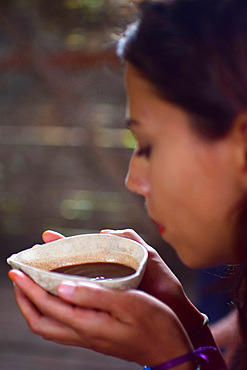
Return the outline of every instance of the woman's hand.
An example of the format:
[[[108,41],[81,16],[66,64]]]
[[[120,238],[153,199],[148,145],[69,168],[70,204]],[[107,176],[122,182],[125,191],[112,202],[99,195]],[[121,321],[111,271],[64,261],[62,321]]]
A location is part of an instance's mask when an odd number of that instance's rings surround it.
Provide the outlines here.
[[[114,231],[112,230],[104,230],[101,232],[122,236],[136,241],[142,244],[148,251],[149,256],[146,270],[139,288],[157,298],[170,307],[178,317],[187,333],[192,343],[195,348],[207,346],[217,347],[209,328],[206,326],[201,327],[204,321],[204,317],[191,302],[186,295],[181,284],[159,255],[156,250],[149,246],[137,233],[130,229]],[[223,370],[228,369],[219,350],[210,356],[210,363],[204,364],[202,368],[206,370]]]
[[[130,229],[126,229],[124,230],[102,230],[101,233],[108,234],[108,233],[119,236],[124,237],[136,241],[142,245],[147,249],[149,257],[145,273],[139,288],[140,289],[146,292],[163,301],[165,297],[167,305],[173,305],[173,301],[176,296],[181,293],[182,286],[180,282],[177,278],[168,267],[159,255],[156,250],[147,244],[134,230]]]
[[[147,249],[149,257],[145,273],[139,288],[140,289],[167,304],[176,314],[190,337],[196,333],[202,324],[204,318],[201,314],[187,297],[180,282],[164,262],[155,249],[150,246],[132,229],[125,229],[123,230],[102,230],[101,233],[107,234],[111,234],[131,239],[140,243]],[[63,238],[64,236],[56,232],[47,229],[42,235],[44,242],[48,242]]]
[[[123,230],[102,230],[101,233],[107,234],[111,234],[131,239],[136,241],[143,245],[148,251],[149,258],[144,276],[139,287],[142,290],[165,303],[174,311],[182,323],[185,329],[190,337],[194,335],[202,325],[204,318],[202,314],[197,309],[187,297],[180,282],[177,278],[164,262],[155,249],[150,246],[132,229],[127,229]]]
[[[96,284],[88,284],[74,285],[70,283],[62,283],[58,289],[58,297],[52,296],[36,284],[22,272],[15,270],[11,270],[8,275],[14,282],[17,303],[32,332],[44,338],[58,343],[83,347],[130,361],[134,361],[142,365],[154,366],[191,351],[191,344],[178,318],[168,306],[143,292],[135,290],[120,291],[103,288]],[[194,364],[188,364],[184,369],[193,369]]]

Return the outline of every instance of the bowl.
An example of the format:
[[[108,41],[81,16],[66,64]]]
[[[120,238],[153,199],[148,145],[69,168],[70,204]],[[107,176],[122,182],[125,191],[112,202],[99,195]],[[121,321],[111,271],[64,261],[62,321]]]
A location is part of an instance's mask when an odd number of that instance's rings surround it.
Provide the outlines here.
[[[135,270],[132,275],[116,278],[109,278],[93,280],[94,283],[102,285],[108,288],[123,289],[137,288],[142,278],[145,271],[148,256],[148,252],[142,245],[135,241],[126,238],[108,234],[86,234],[69,237],[33,247],[12,255],[7,259],[7,263],[12,267],[23,271],[39,285],[47,291],[57,296],[57,287],[63,281],[72,282],[78,284],[82,282],[92,282],[92,278],[50,271],[67,265],[104,262],[116,263],[131,267]]]

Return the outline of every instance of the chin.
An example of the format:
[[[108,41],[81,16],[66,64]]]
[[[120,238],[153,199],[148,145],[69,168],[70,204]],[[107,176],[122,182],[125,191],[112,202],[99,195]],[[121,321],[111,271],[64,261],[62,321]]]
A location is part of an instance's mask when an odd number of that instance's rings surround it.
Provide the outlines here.
[[[179,258],[182,263],[187,267],[193,269],[201,269],[209,267],[209,264],[205,264],[205,261],[203,261],[199,259],[192,258],[188,258],[188,256],[180,256],[178,255]]]
[[[239,263],[239,258],[235,255],[237,250],[232,250],[231,246],[226,243],[217,243],[215,242],[213,247],[211,241],[204,242],[196,245],[191,243],[187,245],[184,243],[182,243],[177,240],[176,243],[172,244],[173,247],[182,263],[186,266],[192,269],[202,269],[207,268],[214,267],[226,264],[234,264]]]
[[[179,259],[183,262],[184,265],[192,269],[202,269],[214,267],[219,266],[225,264],[231,264],[235,262],[232,260],[227,260],[226,258],[222,258],[222,256],[206,256],[200,255],[200,257],[194,256],[196,255],[191,256],[185,255],[179,255]]]

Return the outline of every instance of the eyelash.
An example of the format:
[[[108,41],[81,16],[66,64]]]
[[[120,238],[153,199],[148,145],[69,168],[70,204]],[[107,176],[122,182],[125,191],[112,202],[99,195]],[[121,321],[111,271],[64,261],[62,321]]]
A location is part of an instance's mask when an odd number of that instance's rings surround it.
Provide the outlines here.
[[[151,146],[141,147],[138,144],[138,150],[137,148],[136,155],[139,156],[143,156],[147,158],[150,158],[151,152]]]

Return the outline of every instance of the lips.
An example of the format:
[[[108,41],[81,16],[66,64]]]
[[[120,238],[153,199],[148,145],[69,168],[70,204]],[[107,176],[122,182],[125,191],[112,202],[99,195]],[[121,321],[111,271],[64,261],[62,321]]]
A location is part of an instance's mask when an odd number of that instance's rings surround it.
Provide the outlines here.
[[[158,229],[160,234],[162,235],[164,233],[165,229],[162,225],[159,225]]]
[[[155,225],[158,229],[159,233],[162,235],[165,231],[165,230],[164,226],[154,219],[153,219],[151,215],[152,213],[148,208],[147,202],[145,199],[145,207],[151,220]]]
[[[165,229],[163,226],[156,221],[152,219],[152,222],[157,226],[158,230],[161,235],[164,233]]]

